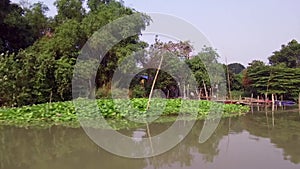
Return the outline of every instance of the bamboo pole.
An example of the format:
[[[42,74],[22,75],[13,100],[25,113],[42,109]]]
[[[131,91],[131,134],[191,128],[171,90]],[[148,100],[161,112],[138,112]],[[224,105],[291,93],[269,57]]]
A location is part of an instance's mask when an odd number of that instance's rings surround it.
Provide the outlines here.
[[[270,127],[269,125],[268,112],[267,106],[265,109],[265,113],[267,122],[268,132]]]
[[[51,108],[52,101],[52,97],[53,93],[51,88],[51,90],[49,100],[48,106],[47,109],[48,109],[47,111],[48,113]]]
[[[225,56],[226,67],[227,71],[227,78],[228,88],[229,100],[232,100],[231,89],[230,79],[229,74],[229,70],[227,62],[227,57]]]
[[[160,71],[163,59],[163,57],[162,55],[160,62],[158,69],[157,69],[155,77],[152,84],[148,100],[147,105],[147,111],[149,108],[152,97],[156,81],[158,77],[159,71]]]
[[[208,100],[208,94],[205,82],[204,81],[203,79],[202,82],[203,80],[203,85],[204,87],[206,100]]]
[[[186,99],[186,87],[184,82],[183,89],[183,98]]]
[[[299,117],[300,115],[300,94],[299,92],[298,101],[299,113]]]
[[[159,65],[158,69],[157,69],[155,77],[152,83],[152,84],[148,100],[147,105],[146,111],[147,110],[149,110],[150,104],[152,98],[155,85],[156,81],[158,77],[159,71],[160,71],[163,59],[164,58],[163,55],[162,55]],[[152,143],[150,129],[148,122],[146,122],[147,132],[147,134],[149,138],[151,148],[152,152],[153,154],[154,152],[153,145]]]
[[[274,108],[275,108],[273,104],[272,106],[272,124],[273,128],[275,125],[275,121],[274,112],[275,112]]]
[[[190,85],[188,83],[187,86],[187,98],[190,99],[190,88],[189,90]]]
[[[265,93],[265,104],[269,103],[267,102],[268,100],[268,95],[269,94]]]
[[[299,112],[300,110],[300,92],[298,98],[298,102]]]
[[[198,100],[201,100],[200,95],[200,90],[199,92],[197,86],[195,92],[196,90],[196,94],[198,98]]]

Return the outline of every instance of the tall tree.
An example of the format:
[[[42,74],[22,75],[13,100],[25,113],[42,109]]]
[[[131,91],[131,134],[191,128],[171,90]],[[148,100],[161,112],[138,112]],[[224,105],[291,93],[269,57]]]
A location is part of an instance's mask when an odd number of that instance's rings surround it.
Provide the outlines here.
[[[247,68],[247,74],[246,78],[248,79],[248,91],[253,93],[256,94],[264,94],[266,93],[271,94],[284,95],[286,99],[287,98],[293,98],[297,97],[300,91],[298,87],[300,84],[300,69],[298,68],[290,68],[286,67],[285,63],[279,64],[275,66],[271,66],[265,65],[262,62],[258,61],[254,61],[254,63]]]
[[[273,55],[269,57],[269,61],[271,65],[277,65],[283,63],[288,67],[292,68],[299,67],[300,65],[300,45],[296,40],[292,40],[286,45],[282,45],[280,50],[278,51],[273,52]]]
[[[87,3],[88,6],[91,11],[97,11],[101,4],[105,4],[103,5],[107,4],[113,0],[88,0]]]
[[[59,22],[63,22],[69,19],[77,19],[75,20],[80,21],[83,19],[85,12],[85,10],[82,5],[83,5],[83,0],[56,0],[54,4],[56,6],[58,14],[55,17],[55,19]]]
[[[265,63],[259,60],[253,60],[249,65],[245,71],[243,71],[243,76],[242,83],[246,93],[250,93],[250,94],[252,93],[257,94],[257,90],[254,88],[253,83],[254,83],[250,77],[249,73],[250,74],[254,72],[257,72],[266,67]]]
[[[232,64],[228,64],[228,68],[232,73],[237,74],[241,73],[245,68],[242,64],[238,63],[230,63]]]
[[[41,2],[37,2],[39,3],[35,3],[28,8],[25,8],[25,18],[27,21],[32,30],[32,35],[35,40],[45,35],[49,28],[49,20],[45,13],[50,10],[49,9],[46,5]]]
[[[25,49],[15,53],[0,53],[0,102],[4,101],[4,105],[9,106],[19,106],[31,104],[42,103],[50,101],[63,101],[70,100],[72,96],[71,83],[75,62],[79,54],[82,47],[90,36],[100,28],[120,17],[132,14],[135,12],[117,3],[111,3],[100,7],[98,11],[83,15],[81,19],[71,13],[76,11],[70,7],[76,4],[79,10],[79,3],[70,2],[61,0],[57,5],[61,8],[56,18],[59,19],[54,28],[49,36],[43,36],[44,25],[39,25],[50,18],[44,18],[43,12],[45,11],[43,5],[39,3],[28,9],[25,14],[22,9],[17,6],[21,13],[16,10],[17,14],[12,14],[8,13],[4,19],[0,18],[4,26],[20,29],[24,27],[28,29],[28,33],[34,35],[31,28],[36,28],[36,35],[40,34],[38,39],[35,39],[35,43]],[[112,76],[112,72],[122,58],[132,53],[132,52],[143,48],[145,44],[140,42],[138,36],[134,36],[126,39],[117,44],[108,52],[100,66],[99,71],[103,71],[100,74],[105,76],[97,77],[96,82],[100,81],[98,88],[110,82]],[[120,29],[125,27],[138,32],[145,28],[146,24],[150,21],[146,16],[144,19],[134,20],[137,23],[121,23],[119,34],[126,34],[127,29]],[[12,48],[12,41],[4,34],[0,31],[1,37],[6,41],[4,47],[18,50],[21,48]],[[24,26],[18,20],[31,23]],[[67,11],[71,12],[70,16]],[[11,31],[14,29],[7,29]],[[110,36],[112,38],[115,34]]]
[[[24,16],[24,11],[19,5],[11,3],[10,2],[9,0],[3,0],[1,1],[0,10],[0,53],[11,52],[16,52],[20,49],[25,48],[32,44],[35,40],[36,39],[32,38],[31,31],[30,27]]]

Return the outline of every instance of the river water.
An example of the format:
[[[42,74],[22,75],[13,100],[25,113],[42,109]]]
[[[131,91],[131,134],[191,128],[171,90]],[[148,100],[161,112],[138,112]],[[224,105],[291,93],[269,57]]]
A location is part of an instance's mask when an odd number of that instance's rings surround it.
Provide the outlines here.
[[[199,134],[203,125],[203,121],[197,121],[192,130],[184,140],[171,150],[161,155],[155,157],[144,159],[132,159],[120,157],[112,154],[102,149],[93,142],[89,138],[82,129],[76,129],[61,127],[53,127],[49,129],[31,129],[0,126],[0,168],[5,169],[118,169],[206,169],[294,169],[300,169],[300,115],[298,111],[284,110],[273,112],[253,112],[241,117],[223,119],[220,123],[217,129],[208,141],[202,144],[198,142],[199,138]],[[162,123],[160,124],[151,124],[150,129],[153,134],[158,133],[166,129],[171,123]],[[137,132],[141,133],[145,132],[145,128],[141,127],[139,128],[122,130],[121,132],[128,135],[132,135]]]

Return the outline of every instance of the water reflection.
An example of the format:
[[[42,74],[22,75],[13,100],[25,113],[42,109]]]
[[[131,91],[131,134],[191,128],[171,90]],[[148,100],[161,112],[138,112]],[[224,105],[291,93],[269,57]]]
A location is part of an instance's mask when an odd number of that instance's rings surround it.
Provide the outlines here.
[[[0,169],[46,169],[50,168],[65,169],[77,169],[81,168],[92,169],[114,169],[119,168],[144,169],[191,168],[229,168],[233,169],[238,168],[278,168],[295,169],[300,167],[300,119],[299,112],[276,112],[258,113],[254,112],[244,117],[228,119],[223,119],[217,129],[209,140],[203,144],[199,144],[198,140],[200,131],[203,126],[203,122],[199,121],[195,124],[194,128],[182,142],[170,151],[155,157],[146,159],[131,159],[119,157],[111,154],[100,148],[91,141],[81,129],[74,129],[59,127],[54,127],[50,129],[30,129],[7,127],[0,127]],[[122,130],[120,132],[132,137],[138,143],[140,139],[147,136],[145,128],[141,127],[133,130]],[[152,135],[157,135],[170,125],[170,123],[154,124],[149,126]],[[274,120],[274,127],[272,124],[271,118]],[[111,142],[115,141],[104,138]]]

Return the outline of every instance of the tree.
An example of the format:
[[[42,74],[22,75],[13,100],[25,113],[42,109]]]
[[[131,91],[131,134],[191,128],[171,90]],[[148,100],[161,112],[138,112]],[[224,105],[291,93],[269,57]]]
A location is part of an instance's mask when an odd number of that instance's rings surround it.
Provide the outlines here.
[[[259,64],[254,64],[254,66],[252,66],[248,67],[247,72],[247,78],[249,78],[251,89],[250,91],[255,94],[266,94],[264,93],[282,95],[286,98],[296,98],[298,95],[300,91],[298,87],[300,84],[300,69],[298,68],[288,68],[284,63],[273,66],[261,65],[261,63],[257,62],[255,62]]]
[[[36,3],[34,3],[34,4],[29,7],[31,8],[25,8],[25,18],[32,30],[32,35],[34,39],[35,40],[45,35],[49,28],[49,20],[45,14],[49,9],[46,5],[40,2]]]
[[[154,89],[161,89],[165,93],[166,97],[171,98],[175,98],[180,96],[179,89],[180,87],[184,86],[186,87],[189,82],[188,80],[189,78],[188,73],[185,73],[185,60],[189,59],[193,47],[191,46],[189,42],[171,42],[173,41],[166,42],[162,42],[156,35],[155,39],[155,43],[146,48],[138,54],[136,56],[136,66],[140,65],[144,70],[137,75],[136,78],[143,76],[148,77],[143,85],[144,89],[146,92],[144,95],[145,97],[149,95],[157,72],[159,73],[155,82]],[[140,84],[139,81],[135,80],[131,84],[131,89],[139,88]]]
[[[103,5],[107,4],[113,0],[88,0],[87,3],[87,4],[89,8],[92,12],[95,11],[97,11],[100,6],[100,5],[105,4]]]
[[[82,5],[83,0],[56,0],[54,4],[56,6],[58,14],[55,17],[56,21],[60,23],[65,21],[69,19],[74,19],[78,21],[81,21],[83,18],[85,14],[85,10]]]
[[[300,65],[300,45],[296,40],[292,40],[286,45],[282,45],[280,50],[278,51],[273,52],[273,55],[269,57],[269,61],[271,65],[277,65],[283,63],[288,67],[291,68],[299,67]]]
[[[210,95],[213,95],[214,93],[221,94],[218,96],[226,96],[225,95],[227,91],[220,90],[222,89],[226,89],[227,84],[226,83],[225,71],[223,65],[218,62],[219,55],[214,48],[204,46],[204,47],[201,52],[200,52],[195,56],[191,57],[191,59],[186,61],[190,68],[193,72],[198,84],[200,89],[207,88],[207,91],[210,87],[212,89]]]
[[[17,53],[20,49],[24,49],[28,47],[34,43],[38,39],[45,35],[49,26],[49,18],[46,17],[45,13],[49,8],[40,2],[32,5],[23,5],[23,7],[17,4],[11,4],[9,0],[2,0],[0,8],[0,53],[4,53],[7,52],[11,53],[13,52]]]
[[[10,53],[14,52],[18,52],[19,49],[23,49],[31,45],[36,40],[32,37],[31,33],[31,29],[26,20],[24,16],[24,9],[22,9],[19,5],[15,4],[11,4],[9,0],[3,0],[2,2],[1,0],[0,11],[0,53],[10,52]]]
[[[232,64],[228,64],[228,68],[232,73],[237,74],[241,73],[245,68],[242,64],[238,63],[230,63]]]
[[[33,42],[25,44],[23,50],[18,43],[22,38],[17,34],[18,42],[10,39],[14,37],[0,32],[0,36],[2,41],[3,53],[0,53],[0,100],[1,104],[8,106],[20,106],[32,104],[43,103],[51,101],[66,101],[72,99],[71,82],[73,77],[74,65],[82,47],[90,36],[96,31],[107,24],[123,16],[129,15],[134,13],[131,9],[126,8],[118,3],[110,3],[98,8],[98,11],[91,12],[86,15],[82,15],[82,11],[77,11],[73,9],[82,9],[81,1],[72,0],[72,1],[59,0],[56,4],[59,9],[55,24],[52,25],[51,18],[47,18],[44,14],[47,8],[40,3],[38,3],[24,10],[17,5],[13,6],[13,10],[4,9],[7,13],[0,12],[5,18],[0,18],[1,23],[6,29],[4,30],[12,34],[14,29],[19,30],[22,37],[27,33],[32,35],[22,39],[30,38]],[[147,44],[140,42],[138,35],[127,38],[116,45],[106,54],[105,58],[99,67],[100,75],[95,79],[98,84],[97,88],[110,83],[114,69],[123,58],[142,48]],[[145,27],[149,20],[146,16],[138,20],[134,19],[135,23],[121,23],[120,28],[130,28],[129,31],[134,30],[139,33]],[[45,31],[48,27],[52,28],[50,35],[46,35]],[[124,34],[128,33],[127,29],[122,29],[117,33]],[[8,0],[5,6],[10,5]],[[109,37],[119,36],[115,34]]]
[[[260,71],[260,70],[265,68],[266,66],[263,61],[257,60],[253,60],[249,65],[246,70],[243,71],[243,76],[242,83],[245,90],[246,94],[252,94],[250,93],[258,94],[257,89],[254,88],[253,83],[254,83],[250,76],[253,76],[249,74],[251,74]]]

